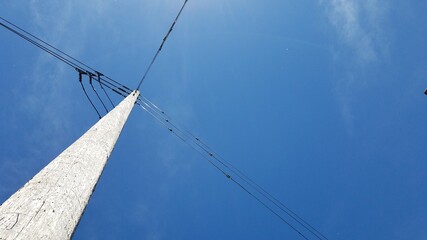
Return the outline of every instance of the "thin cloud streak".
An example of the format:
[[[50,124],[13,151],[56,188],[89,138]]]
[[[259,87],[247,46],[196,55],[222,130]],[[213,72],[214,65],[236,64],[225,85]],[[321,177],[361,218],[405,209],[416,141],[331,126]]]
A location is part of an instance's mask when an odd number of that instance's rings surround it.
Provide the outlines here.
[[[12,159],[0,159],[0,164],[5,182],[0,182],[0,193],[13,191],[17,189],[10,189],[10,185],[16,186],[20,184],[10,184],[17,181],[21,182],[34,174],[30,169],[38,169],[53,159],[45,159],[45,152],[57,152],[69,141],[67,137],[75,130],[72,118],[74,100],[69,90],[77,81],[70,81],[70,75],[71,69],[45,53],[34,51],[38,54],[34,56],[35,61],[24,70],[29,76],[23,88],[18,91],[14,91],[15,99],[19,99],[17,111],[28,118],[35,127],[29,130],[20,141],[30,145],[26,152]],[[67,31],[72,23],[72,18],[75,7],[71,2],[66,3],[50,4],[33,0],[27,6],[27,11],[32,19],[31,23],[22,27],[54,45],[59,47],[70,46],[74,40],[66,36]],[[78,47],[70,47],[66,50],[72,49],[72,55],[77,55],[82,50]],[[38,30],[31,29],[31,25]]]
[[[387,61],[388,53],[388,47],[390,44],[387,32],[385,31],[388,8],[386,3],[375,0],[321,0],[320,4],[325,7],[329,21],[336,33],[338,45],[335,49],[333,58],[336,60],[335,68],[343,68],[343,74],[337,76],[335,91],[339,102],[343,119],[347,126],[347,132],[351,137],[354,133],[355,123],[357,117],[352,109],[356,101],[358,93],[371,86],[376,80],[366,75],[368,69],[379,66],[382,62]]]
[[[321,1],[322,4],[326,6],[328,13],[328,17],[332,25],[334,26],[341,41],[349,47],[354,50],[358,60],[364,63],[370,63],[380,60],[382,56],[386,55],[388,42],[387,42],[384,31],[383,32],[384,19],[387,8],[386,3],[381,3],[377,0],[363,0],[359,1],[353,0],[332,0],[330,1]]]

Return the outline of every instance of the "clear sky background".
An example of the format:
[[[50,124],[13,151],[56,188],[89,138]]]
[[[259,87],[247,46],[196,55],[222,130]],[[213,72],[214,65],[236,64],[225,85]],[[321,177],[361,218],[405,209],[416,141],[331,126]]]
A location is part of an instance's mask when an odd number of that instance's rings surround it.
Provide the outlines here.
[[[427,240],[427,147],[427,96],[422,93],[427,86],[427,53],[426,1],[333,0],[297,1],[190,0],[141,89],[142,93],[167,112],[174,122],[203,139],[212,148],[276,196],[330,239],[361,240]],[[298,235],[213,168],[195,152],[140,109],[135,108],[127,123],[73,239],[301,239]],[[97,117],[84,95],[74,70],[5,30],[0,28],[0,77],[2,85],[0,97],[0,203],[5,200],[97,121]],[[0,2],[0,15],[129,87],[135,87],[183,2],[168,0],[96,0],[90,1],[15,0]],[[122,99],[118,96],[113,96],[116,103]]]

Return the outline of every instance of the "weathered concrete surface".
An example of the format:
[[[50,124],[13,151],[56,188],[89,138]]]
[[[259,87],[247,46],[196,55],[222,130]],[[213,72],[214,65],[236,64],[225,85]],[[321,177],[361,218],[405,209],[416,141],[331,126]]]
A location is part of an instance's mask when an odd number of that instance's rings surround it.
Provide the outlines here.
[[[114,109],[104,117],[75,142],[57,157],[0,206],[0,240],[19,239],[70,239],[74,230],[80,219],[118,138],[140,92],[135,91],[126,98]]]

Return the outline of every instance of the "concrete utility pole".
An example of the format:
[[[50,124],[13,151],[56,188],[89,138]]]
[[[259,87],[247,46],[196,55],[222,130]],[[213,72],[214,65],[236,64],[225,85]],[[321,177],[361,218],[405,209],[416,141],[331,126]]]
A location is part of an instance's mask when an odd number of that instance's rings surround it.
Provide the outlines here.
[[[19,239],[70,239],[83,213],[124,125],[137,99],[139,93],[136,89],[116,107],[50,163],[0,206],[0,240]]]

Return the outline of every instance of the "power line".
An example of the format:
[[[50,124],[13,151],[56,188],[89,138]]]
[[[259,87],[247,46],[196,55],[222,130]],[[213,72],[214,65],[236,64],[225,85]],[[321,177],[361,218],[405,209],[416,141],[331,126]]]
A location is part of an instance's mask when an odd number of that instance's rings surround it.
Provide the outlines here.
[[[152,117],[156,120],[160,122],[163,126],[167,128],[169,132],[173,133],[174,135],[184,142],[185,142],[185,139],[180,136],[171,128],[167,126],[167,124],[160,120],[156,115],[151,112],[141,104],[142,103],[137,102],[138,105]]]
[[[38,46],[41,44],[35,44],[36,41],[32,40],[28,37],[29,36],[44,44],[54,50],[60,53],[60,54],[56,53],[55,57],[62,55],[82,65],[78,68],[83,69],[85,68],[81,67],[83,66],[95,72],[98,76],[104,76],[115,83],[124,86],[118,82],[99,72],[94,69],[81,61],[75,58],[59,49],[45,41],[41,39],[27,31],[13,23],[7,20],[2,17],[0,17],[0,19],[17,29],[21,31],[27,35],[28,36],[26,37],[22,34],[17,31],[12,29],[12,28],[1,23],[0,24],[1,25],[11,31],[15,33],[34,44],[34,45]],[[43,50],[48,49],[47,47],[44,47]],[[66,62],[71,62],[70,60],[66,60]],[[71,65],[75,65],[71,67],[76,67],[74,66],[78,64],[73,64]],[[67,58],[61,57],[61,59],[65,59]],[[52,52],[54,51],[50,50],[48,51]],[[85,70],[89,72],[86,68]]]
[[[211,148],[197,137],[194,136],[191,132],[182,129],[171,122],[170,119],[163,110],[158,107],[142,94],[138,104],[146,106],[142,108],[154,118],[176,135],[184,142],[203,156],[204,159],[208,160],[212,164],[209,158],[212,158],[217,161],[219,165],[213,164],[216,169],[220,168],[222,173],[226,176],[231,179],[241,188],[257,201],[278,217],[304,238],[307,239],[307,236],[300,231],[292,224],[286,220],[268,204],[271,204],[287,215],[301,227],[311,234],[316,238],[320,240],[329,240],[325,236],[280,201],[241,171],[212,150]],[[238,180],[232,177],[230,174],[226,173],[226,170],[238,177],[244,183],[252,189],[264,199],[268,202],[266,202],[258,197]],[[180,134],[184,136],[179,136]]]
[[[6,25],[2,23],[0,23],[0,25],[12,32],[16,34],[27,41],[41,49],[49,54],[53,56],[64,63],[70,66],[71,67],[76,68],[79,66],[75,64],[51,50],[40,44],[30,38]]]
[[[197,152],[207,161],[215,168],[219,171],[226,177],[247,193],[259,203],[264,207],[271,212],[276,216],[283,222],[300,235],[305,239],[308,240],[308,238],[280,215],[275,210],[270,207],[264,202],[253,194],[251,191],[246,188],[218,165],[216,164],[207,157],[204,153],[204,152],[197,148],[193,145],[188,142],[183,138],[179,136],[164,122],[158,117],[156,116],[152,113],[148,111],[149,110],[141,105],[142,109],[149,113],[154,119],[158,121],[170,131],[180,138],[184,143],[186,143]]]
[[[90,73],[88,73],[89,77],[89,82],[92,88],[92,89],[95,93],[97,97],[101,103],[107,113],[109,112],[104,103],[100,97],[92,83],[92,80],[95,75],[94,75]]]
[[[114,108],[115,106],[108,94],[103,87],[103,85],[101,83],[101,77],[103,74],[97,71],[96,72],[99,84],[101,88],[105,94],[112,106]]]
[[[108,111],[102,99],[96,90],[92,83],[92,80],[98,81],[101,88],[104,92],[113,107],[114,105],[108,94],[103,87],[104,84],[108,84],[112,89],[117,89],[126,92],[127,94],[132,91],[127,87],[111,78],[103,74],[79,60],[73,57],[50,44],[9,21],[1,17],[0,18],[4,22],[0,22],[0,26],[1,26],[15,34],[23,39],[64,63],[73,68],[79,71],[83,71],[86,75],[89,75],[89,82],[93,90],[103,106],[107,113]],[[80,82],[83,90],[86,96],[91,104],[94,108],[98,116],[100,116],[99,112],[88,95],[87,91],[84,87],[83,82]],[[92,77],[97,76],[97,79]]]
[[[117,81],[105,75],[98,71],[81,61],[64,52],[56,47],[41,39],[13,23],[7,20],[0,16],[0,20],[4,21],[6,23],[0,23],[1,26],[14,33],[20,37],[46,52],[61,61],[73,68],[78,68],[83,70],[87,72],[91,72],[93,74],[99,75],[100,79],[118,87],[121,87],[131,91],[129,88]]]
[[[193,135],[189,133],[198,142],[204,146],[199,146],[207,153],[212,157],[216,159],[228,169],[235,174],[246,183],[252,187],[256,191],[271,202],[274,205],[284,212],[294,220],[301,225],[308,231],[314,235],[319,239],[323,239],[328,240],[328,238],[326,237],[311,225],[294,212],[288,207],[258,184],[232,164],[224,159],[224,158],[215,152],[198,138]]]
[[[92,106],[96,112],[99,118],[100,120],[101,118],[101,116],[97,109],[93,103],[88,95],[82,82],[82,75],[87,75],[87,73],[86,73],[81,70],[77,68],[75,69],[78,71],[79,75],[79,81],[83,90],[84,93]]]
[[[228,174],[217,165],[210,161],[205,154],[216,159],[219,163],[235,174],[246,183],[253,188],[264,197],[287,214],[298,223],[311,233],[318,239],[326,238],[317,230],[283,204],[251,179],[244,174],[238,169],[222,158],[222,160],[216,157],[216,153],[214,154],[212,150],[198,138],[186,130],[182,130],[175,125],[168,119],[161,116],[157,116],[147,109],[150,109],[160,115],[159,110],[162,114],[166,113],[150,101],[141,93],[142,98],[148,102],[142,101],[140,102],[146,106],[146,108],[140,104],[141,108],[150,114],[154,119],[158,121],[170,131],[195,150],[207,160],[217,169],[221,171],[226,177],[230,179],[251,196],[284,222],[305,239],[308,238],[298,230],[275,211],[256,196],[235,179]],[[189,144],[184,138],[180,136],[167,125],[167,122],[181,133],[192,136],[189,138],[204,152],[202,152],[193,145]],[[279,202],[281,206],[280,206],[275,202]],[[149,105],[156,106],[154,108]],[[309,227],[304,226],[305,223]]]
[[[305,239],[308,240],[309,240],[304,234],[291,224],[287,221],[279,214],[270,207],[265,203],[262,201],[251,192],[240,184],[239,182],[232,178],[230,178],[231,180],[246,192],[252,197],[256,200],[266,208],[280,219],[286,224],[293,230]]]
[[[307,240],[309,240],[306,236],[297,229],[290,223],[286,220],[279,214],[265,203],[257,197],[250,191],[246,188],[229,174],[225,171],[218,165],[216,164],[212,161],[198,149],[193,145],[189,144],[188,143],[185,139],[180,136],[175,132],[156,116],[152,113],[146,108],[144,107],[139,103],[138,104],[139,106],[151,116],[156,120],[158,121],[164,126],[171,132],[173,133],[185,143],[186,143],[197,152],[207,161],[215,168],[223,174],[226,178],[230,180],[247,193],[259,203],[275,215],[288,226],[302,237]]]
[[[174,21],[170,27],[167,33],[163,39],[161,44],[156,53],[152,59],[146,70],[137,87],[137,90],[139,90],[142,83],[146,77],[152,66],[156,60],[156,59],[163,47],[163,46],[168,38],[173,29],[181,14],[188,0],[185,0]]]

